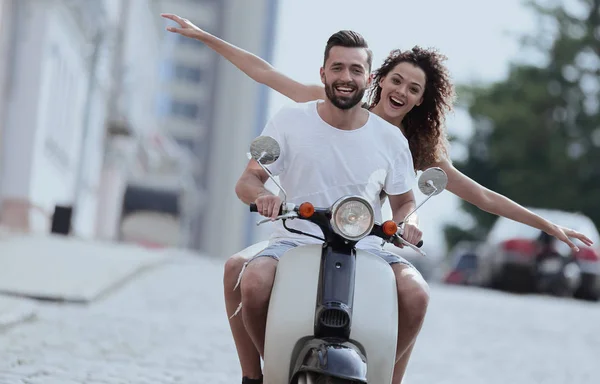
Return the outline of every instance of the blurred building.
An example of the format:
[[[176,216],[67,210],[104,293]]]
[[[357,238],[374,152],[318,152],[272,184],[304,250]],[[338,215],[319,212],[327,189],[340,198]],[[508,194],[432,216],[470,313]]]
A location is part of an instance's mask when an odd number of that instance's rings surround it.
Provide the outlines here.
[[[159,70],[163,58],[162,43],[165,33],[160,15],[161,9],[159,0],[107,0],[112,10],[114,25],[112,31],[113,53],[110,71],[112,75],[107,107],[105,155],[101,173],[99,204],[99,214],[96,222],[97,236],[103,239],[139,242],[147,242],[150,238],[164,245],[181,245],[179,207],[187,189],[185,162],[190,160],[181,156],[177,147],[168,136],[161,133],[161,127],[157,120],[156,103],[160,83]],[[162,215],[149,215],[149,213],[164,213],[170,230],[165,230],[165,221]]]
[[[55,0],[49,1],[27,0],[1,0],[0,5],[1,51],[0,68],[1,202],[0,219],[3,225],[28,231],[48,231],[55,205],[74,206],[72,226],[75,236],[115,238],[121,223],[122,197],[126,181],[139,168],[147,167],[148,137],[158,130],[154,105],[158,84],[158,69],[163,32],[156,0]],[[126,128],[129,144],[128,160],[114,166],[114,162],[104,161],[106,152],[114,152],[115,141],[123,142],[113,135],[119,126]]]
[[[5,116],[7,109],[7,100],[9,93],[10,78],[9,73],[9,69],[12,65],[12,60],[8,59],[11,55],[13,45],[11,40],[13,35],[13,30],[15,27],[14,22],[11,16],[13,12],[14,0],[10,1],[0,1],[0,160],[3,159],[2,152],[4,146],[3,141],[3,133],[5,129]],[[2,184],[2,179],[0,176],[0,192]],[[1,163],[0,165],[0,173],[1,171]],[[1,210],[1,201],[0,208]]]
[[[266,121],[267,105],[266,88],[254,82],[232,65],[198,41],[170,33],[165,36],[164,47],[165,58],[161,70],[162,85],[158,103],[161,125],[178,143],[191,151],[195,157],[194,180],[202,200],[190,205],[187,231],[189,235],[187,246],[205,251],[215,256],[225,256],[243,248],[251,239],[253,228],[250,224],[247,206],[240,202],[234,192],[235,183],[247,163],[246,153],[251,139],[261,131]],[[164,12],[177,14],[190,20],[201,28],[270,61],[274,42],[274,30],[277,14],[277,0],[230,0],[226,1],[204,0],[163,0],[162,7]]]
[[[2,0],[2,63],[0,76],[4,79],[0,102],[2,113],[0,117],[2,139],[1,162],[1,219],[3,224],[27,230],[44,231],[49,228],[49,219],[55,205],[72,201],[75,194],[84,131],[89,126],[100,123],[102,117],[97,113],[101,108],[99,99],[90,97],[90,85],[93,81],[91,68],[95,60],[98,32],[104,28],[107,21],[106,12],[101,2],[64,1]],[[90,153],[90,157],[101,158],[101,153]]]
[[[228,255],[248,245],[254,230],[247,207],[236,198],[234,186],[247,161],[246,154],[251,139],[259,133],[266,121],[267,88],[257,84],[201,43],[165,31],[166,21],[159,16],[161,12],[177,13],[209,31],[268,60],[273,48],[277,0],[97,0],[1,0],[0,5],[0,110],[1,202],[0,219],[2,224],[30,231],[48,231],[55,205],[74,206],[73,233],[78,236],[127,241],[149,241],[204,250],[213,255]]]

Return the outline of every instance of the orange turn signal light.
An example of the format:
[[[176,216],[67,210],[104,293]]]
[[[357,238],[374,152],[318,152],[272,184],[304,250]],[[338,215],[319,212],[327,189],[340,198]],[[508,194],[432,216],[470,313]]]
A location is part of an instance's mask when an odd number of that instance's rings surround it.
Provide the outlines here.
[[[315,210],[314,205],[308,202],[303,202],[299,207],[298,211],[299,215],[303,218],[309,218],[314,214]]]
[[[387,236],[393,236],[398,230],[398,225],[392,220],[388,220],[383,223],[382,226],[383,233]]]

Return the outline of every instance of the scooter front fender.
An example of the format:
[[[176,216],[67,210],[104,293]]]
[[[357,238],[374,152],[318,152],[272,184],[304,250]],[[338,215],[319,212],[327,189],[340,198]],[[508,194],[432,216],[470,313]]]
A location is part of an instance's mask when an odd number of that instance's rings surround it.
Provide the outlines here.
[[[305,344],[300,351],[296,362],[294,366],[292,377],[292,383],[300,372],[308,372],[350,380],[360,383],[367,383],[367,362],[365,357],[358,347],[349,342],[336,343],[321,339],[310,339]]]

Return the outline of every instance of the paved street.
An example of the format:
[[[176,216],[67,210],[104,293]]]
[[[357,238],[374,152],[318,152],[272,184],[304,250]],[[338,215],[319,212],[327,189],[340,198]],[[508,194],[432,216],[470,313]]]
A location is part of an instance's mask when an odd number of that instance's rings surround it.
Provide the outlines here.
[[[224,311],[221,286],[222,262],[213,259],[175,255],[169,263],[146,271],[122,287],[88,306],[40,302],[34,319],[0,330],[0,384],[110,383],[239,383],[240,374]],[[600,380],[600,369],[596,367],[600,357],[600,305],[541,297],[508,295],[480,290],[433,286],[431,306],[424,329],[414,353],[407,380],[407,384],[484,383],[597,384]]]

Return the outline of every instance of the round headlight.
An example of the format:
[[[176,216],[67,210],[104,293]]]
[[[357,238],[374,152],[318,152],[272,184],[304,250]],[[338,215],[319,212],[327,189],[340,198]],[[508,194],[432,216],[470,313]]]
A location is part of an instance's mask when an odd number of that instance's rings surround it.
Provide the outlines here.
[[[361,197],[355,196],[351,196],[342,198],[335,203],[332,208],[332,213],[331,224],[335,232],[348,240],[357,241],[367,236],[370,232],[374,224],[373,208],[368,201]]]

